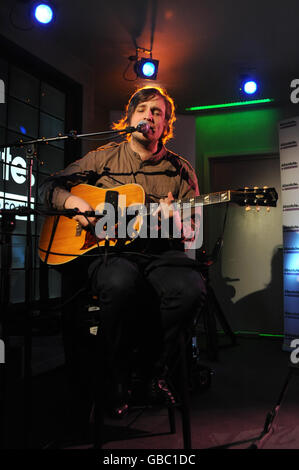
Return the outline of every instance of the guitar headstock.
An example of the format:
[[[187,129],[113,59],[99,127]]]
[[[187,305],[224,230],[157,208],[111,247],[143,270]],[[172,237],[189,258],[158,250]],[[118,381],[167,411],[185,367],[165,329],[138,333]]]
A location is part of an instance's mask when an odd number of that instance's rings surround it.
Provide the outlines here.
[[[266,186],[262,187],[259,187],[256,186],[252,188],[247,187],[234,191],[230,191],[231,195],[231,201],[241,206],[245,206],[246,210],[250,210],[250,206],[255,206],[258,212],[260,207],[267,207],[267,210],[270,210],[270,207],[276,207],[278,198],[278,195],[274,187],[270,188]]]

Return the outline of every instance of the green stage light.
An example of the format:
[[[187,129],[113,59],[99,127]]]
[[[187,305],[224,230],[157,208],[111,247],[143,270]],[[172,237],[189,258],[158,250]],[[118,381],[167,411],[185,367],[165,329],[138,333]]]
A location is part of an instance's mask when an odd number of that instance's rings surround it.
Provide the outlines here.
[[[274,102],[274,99],[267,98],[267,99],[252,100],[244,101],[232,102],[220,104],[209,105],[197,106],[186,108],[184,109],[187,111],[197,111],[204,110],[217,109],[233,107],[251,105],[256,104],[260,104]]]

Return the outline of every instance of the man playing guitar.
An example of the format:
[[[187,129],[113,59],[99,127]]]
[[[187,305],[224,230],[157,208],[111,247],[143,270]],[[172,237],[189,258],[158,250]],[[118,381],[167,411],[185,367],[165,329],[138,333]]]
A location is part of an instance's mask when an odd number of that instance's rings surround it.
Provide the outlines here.
[[[106,189],[133,183],[143,187],[147,202],[159,204],[157,211],[161,218],[169,218],[182,235],[178,238],[139,239],[130,246],[113,247],[105,258],[99,254],[89,265],[88,274],[93,292],[97,297],[100,305],[101,325],[98,336],[105,346],[105,360],[109,374],[109,392],[111,409],[119,416],[127,409],[131,352],[137,348],[140,366],[139,372],[143,379],[146,400],[175,403],[175,398],[165,376],[166,368],[174,353],[179,330],[191,322],[197,308],[204,303],[206,288],[202,277],[185,253],[185,242],[198,235],[199,228],[193,221],[190,229],[190,219],[187,226],[181,215],[172,204],[173,199],[191,198],[199,194],[197,180],[194,170],[187,161],[166,149],[165,144],[173,135],[173,124],[175,120],[174,103],[165,90],[155,87],[143,87],[133,94],[128,103],[125,117],[113,127],[121,129],[128,125],[137,128],[138,124],[143,123],[142,131],[133,131],[127,139],[119,144],[114,143],[90,152],[81,159],[72,163],[64,170],[44,182],[41,193],[47,206],[58,210],[78,208],[80,212],[91,211],[96,208],[83,198],[71,193],[71,189],[80,183],[85,183]],[[97,223],[95,218],[76,214],[75,219],[85,229]]]

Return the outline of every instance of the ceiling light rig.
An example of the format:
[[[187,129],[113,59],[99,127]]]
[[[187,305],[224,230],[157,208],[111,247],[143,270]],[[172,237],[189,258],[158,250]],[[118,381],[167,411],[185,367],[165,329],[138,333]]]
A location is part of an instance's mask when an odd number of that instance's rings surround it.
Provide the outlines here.
[[[16,29],[23,31],[28,31],[33,29],[37,25],[44,27],[46,27],[54,22],[56,17],[56,7],[53,1],[51,0],[40,1],[36,0],[18,0],[13,3],[11,8],[9,12],[9,20],[12,26]]]
[[[235,101],[229,101],[217,104],[217,103],[189,107],[184,109],[187,111],[205,111],[221,109],[227,109],[238,107],[247,107],[259,105],[265,105],[269,104],[274,103],[274,98],[265,98],[263,95],[263,84],[255,70],[251,69],[238,74],[237,81],[237,86],[235,85],[238,97]]]
[[[54,10],[53,6],[50,2],[46,1],[42,2],[36,2],[33,4],[33,8],[32,12],[35,22],[36,20],[39,24],[46,25],[50,24],[54,19]]]
[[[159,62],[158,60],[142,58],[135,63],[134,68],[135,71],[138,77],[146,79],[156,80],[158,71],[158,66]]]
[[[242,89],[244,92],[245,93],[251,95],[255,94],[257,92],[258,88],[257,82],[254,80],[250,80],[250,79],[245,81],[242,87]]]
[[[238,83],[239,92],[240,96],[244,99],[257,99],[262,98],[262,91],[263,85],[255,69],[248,69],[239,74]]]
[[[146,79],[151,80],[156,80],[157,78],[159,64],[159,60],[153,59],[152,56],[152,50],[143,48],[136,46],[136,55],[128,57],[129,63],[125,70],[123,75],[124,79],[130,81],[134,81],[138,78]],[[134,62],[133,69],[135,73],[135,78],[131,79],[127,77],[127,72],[131,62]],[[145,57],[139,57],[139,53],[142,53],[144,55],[149,55],[149,58]]]
[[[240,88],[239,88],[241,95],[246,96],[250,96],[254,97],[259,94],[260,88],[260,84],[257,79],[253,76],[249,75],[244,75],[240,77]]]

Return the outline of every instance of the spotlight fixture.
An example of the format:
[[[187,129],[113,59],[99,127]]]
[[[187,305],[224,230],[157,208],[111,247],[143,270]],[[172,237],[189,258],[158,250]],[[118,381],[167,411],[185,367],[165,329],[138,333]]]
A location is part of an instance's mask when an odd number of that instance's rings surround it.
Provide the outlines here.
[[[134,65],[134,69],[137,76],[144,79],[156,80],[158,71],[159,60],[150,59],[142,58],[138,60],[137,60],[135,64]]]
[[[261,90],[260,89],[260,84],[258,80],[256,79],[256,75],[255,73],[250,71],[251,72],[244,73],[240,75],[239,80],[239,89],[241,94],[246,96],[250,95],[251,96],[255,96],[260,95]]]
[[[156,80],[158,72],[159,60],[152,59],[152,48],[150,49],[143,48],[136,45],[136,54],[128,57],[129,62],[123,74],[123,78],[128,81],[135,81],[138,77],[144,79],[152,80]],[[127,72],[130,66],[130,63],[133,63],[133,69],[135,74],[135,78],[130,78],[127,76]],[[139,53],[145,55],[149,55],[149,58],[140,58]]]
[[[258,88],[257,82],[254,80],[248,79],[250,80],[247,80],[243,83],[242,88],[245,93],[248,94],[252,95],[256,93]]]
[[[39,23],[43,25],[46,25],[50,23],[54,20],[54,11],[53,7],[50,2],[44,1],[46,2],[36,2],[33,7],[33,16],[35,20]]]

